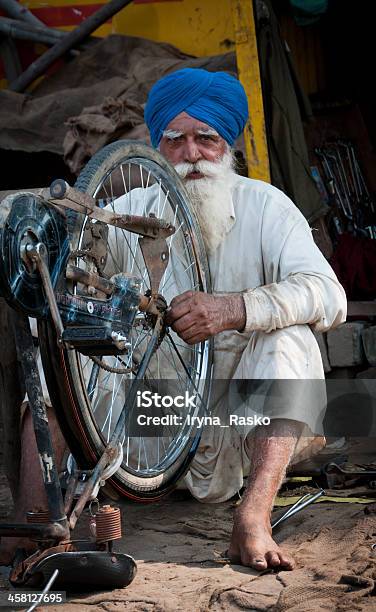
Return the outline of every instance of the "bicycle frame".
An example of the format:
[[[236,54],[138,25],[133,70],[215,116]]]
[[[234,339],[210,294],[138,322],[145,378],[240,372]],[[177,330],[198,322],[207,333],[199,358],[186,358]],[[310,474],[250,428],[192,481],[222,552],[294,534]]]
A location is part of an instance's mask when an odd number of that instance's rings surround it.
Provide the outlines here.
[[[128,215],[116,215],[97,207],[94,198],[73,189],[63,181],[58,180],[52,184],[50,190],[44,192],[44,202],[61,213],[65,208],[82,213],[91,218],[141,235],[140,244],[150,279],[151,295],[144,296],[137,293],[137,286],[127,278],[121,283],[113,282],[93,273],[89,273],[73,265],[66,266],[67,260],[63,258],[62,265],[66,267],[63,285],[59,289],[69,303],[64,313],[64,300],[57,301],[57,291],[52,282],[49,268],[47,264],[49,245],[39,241],[37,236],[31,232],[22,243],[20,257],[26,272],[38,273],[57,334],[57,340],[60,346],[70,347],[73,340],[63,322],[69,321],[69,314],[74,313],[73,321],[76,327],[105,324],[111,325],[115,318],[115,313],[120,314],[119,320],[130,329],[137,309],[148,313],[154,320],[153,332],[135,376],[134,381],[142,379],[162,333],[166,304],[157,292],[162,277],[168,265],[168,248],[165,239],[176,231],[174,227],[154,217],[140,217]],[[70,532],[75,526],[87,502],[96,496],[100,485],[117,470],[122,459],[121,439],[123,434],[126,407],[135,400],[136,385],[131,386],[109,442],[94,469],[85,472],[87,479],[73,510],[71,509],[80,472],[76,471],[72,476],[66,494],[64,503],[49,429],[47,412],[43,397],[42,387],[34,353],[34,346],[26,311],[18,315],[14,312],[14,332],[19,356],[22,366],[39,456],[44,486],[46,491],[50,519],[48,523],[10,524],[0,524],[0,535],[33,537],[40,541],[42,551],[70,540]],[[96,300],[92,297],[70,295],[69,301],[65,278],[98,289],[106,296],[106,300]],[[119,354],[126,348],[125,337],[119,338],[119,334],[112,341],[108,354]],[[97,318],[93,302],[106,304],[106,312],[101,318]],[[98,348],[97,354],[106,354],[104,344]],[[21,571],[18,567],[15,574],[26,571],[27,559]]]

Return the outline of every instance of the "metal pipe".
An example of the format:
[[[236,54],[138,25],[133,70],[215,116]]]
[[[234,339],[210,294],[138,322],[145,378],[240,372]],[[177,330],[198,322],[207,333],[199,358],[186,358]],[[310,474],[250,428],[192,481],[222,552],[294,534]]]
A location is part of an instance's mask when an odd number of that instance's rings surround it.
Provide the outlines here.
[[[29,24],[4,17],[0,17],[0,32],[6,36],[16,39],[28,40],[49,45],[54,45],[58,41],[66,37],[66,32],[51,29],[33,26]]]
[[[45,28],[38,27],[22,22],[4,17],[0,17],[0,33],[13,39],[32,41],[50,46],[54,45],[59,41],[65,38],[68,33],[59,29],[44,27]],[[90,48],[97,39],[94,37],[89,37],[84,41],[77,45],[77,49],[73,49],[69,51],[70,55],[75,56],[78,54],[78,50],[83,51]]]
[[[22,4],[14,0],[0,0],[0,8],[4,10],[7,14],[15,19],[23,21],[35,26],[40,27],[46,27],[44,23],[41,21]]]
[[[10,85],[9,90],[17,92],[22,92],[38,77],[44,74],[49,67],[58,59],[74,47],[106,21],[126,6],[132,2],[132,0],[109,0],[111,1],[101,6],[101,8],[85,20],[74,30],[66,35],[66,37],[57,43],[34,62],[14,81]]]
[[[0,536],[9,537],[31,537],[40,540],[54,539],[61,540],[67,538],[69,534],[66,529],[64,524],[57,522],[51,523],[16,523],[12,524],[2,523],[0,525]]]

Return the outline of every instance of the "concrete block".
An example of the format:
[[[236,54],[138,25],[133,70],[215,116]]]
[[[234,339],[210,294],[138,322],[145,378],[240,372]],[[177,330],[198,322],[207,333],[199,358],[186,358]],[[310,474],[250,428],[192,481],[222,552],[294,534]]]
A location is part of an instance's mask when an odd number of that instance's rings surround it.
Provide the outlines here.
[[[325,373],[327,373],[331,371],[331,369],[328,356],[327,346],[325,334],[317,332],[314,333],[314,334],[319,347],[323,364],[324,372]]]
[[[364,362],[364,353],[362,341],[362,332],[368,324],[361,321],[344,323],[334,330],[327,331],[328,356],[331,367],[348,367],[360,365]]]
[[[363,330],[362,334],[362,338],[363,346],[368,363],[372,366],[376,366],[376,326],[372,326]]]

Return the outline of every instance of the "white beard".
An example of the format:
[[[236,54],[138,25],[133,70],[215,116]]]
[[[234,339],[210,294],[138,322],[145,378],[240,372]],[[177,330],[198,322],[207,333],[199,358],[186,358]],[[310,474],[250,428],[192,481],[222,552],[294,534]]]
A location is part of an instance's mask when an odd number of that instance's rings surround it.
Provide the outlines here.
[[[229,149],[218,162],[211,162],[204,160],[199,161],[194,164],[182,163],[175,165],[175,169],[182,179],[198,218],[206,249],[209,255],[213,254],[231,228],[233,223],[231,217],[232,209],[231,186],[236,175],[233,169],[233,157]],[[184,179],[187,175],[194,171],[201,172],[205,178],[197,179]]]

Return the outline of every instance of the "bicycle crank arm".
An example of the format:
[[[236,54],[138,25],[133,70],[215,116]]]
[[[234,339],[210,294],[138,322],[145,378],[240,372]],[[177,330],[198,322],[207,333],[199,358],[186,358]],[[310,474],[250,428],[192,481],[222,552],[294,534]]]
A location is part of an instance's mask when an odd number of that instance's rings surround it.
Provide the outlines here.
[[[62,343],[62,336],[64,332],[64,328],[52,286],[49,270],[45,259],[47,256],[47,247],[42,243],[38,243],[36,244],[27,244],[23,249],[22,255],[25,261],[30,263],[36,267],[40,275],[45,293],[46,298],[48,302],[51,314],[57,334],[57,341],[60,346]]]
[[[69,209],[88,216],[89,217],[105,223],[143,236],[147,236],[153,239],[162,238],[167,238],[176,232],[174,226],[154,216],[144,217],[145,216],[125,215],[117,214],[104,209],[97,206],[95,198],[72,187],[62,179],[57,179],[51,184],[50,188],[43,191],[42,197],[46,199],[50,204]]]

